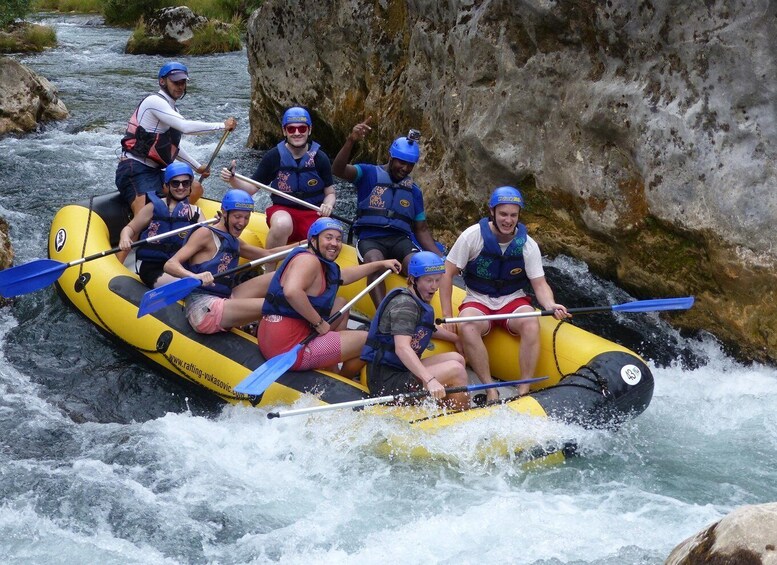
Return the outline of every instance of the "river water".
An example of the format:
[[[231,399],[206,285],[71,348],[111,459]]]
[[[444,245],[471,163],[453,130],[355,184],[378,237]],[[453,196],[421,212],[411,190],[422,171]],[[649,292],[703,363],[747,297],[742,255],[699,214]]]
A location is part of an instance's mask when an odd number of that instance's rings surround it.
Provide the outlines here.
[[[20,298],[0,312],[0,560],[4,563],[405,563],[660,564],[676,544],[739,505],[777,501],[777,471],[772,462],[777,443],[777,369],[742,365],[727,355],[709,335],[682,336],[654,314],[579,317],[575,322],[632,348],[648,359],[657,381],[653,402],[645,413],[616,432],[584,430],[575,426],[500,418],[474,424],[451,437],[448,459],[426,462],[384,457],[375,446],[393,424],[349,412],[267,421],[264,410],[225,406],[185,384],[164,378],[107,339],[60,301],[52,287]],[[60,46],[45,53],[17,58],[54,82],[72,114],[65,122],[46,125],[39,133],[0,139],[0,213],[10,221],[18,265],[45,255],[49,223],[61,205],[112,189],[118,142],[129,114],[145,93],[153,91],[162,58],[122,54],[129,31],[105,27],[85,16],[45,17],[56,28]],[[235,114],[241,127],[227,141],[217,165],[237,156],[240,172],[251,172],[259,156],[245,147],[250,89],[245,52],[183,59],[191,67],[191,89],[179,107],[185,116],[216,121]],[[557,467],[523,469],[507,459],[475,460],[466,454],[474,442],[511,426],[550,438],[575,438],[584,454]],[[624,302],[630,296],[589,274],[585,265],[564,257],[547,261],[548,276],[562,301],[570,306]],[[217,136],[186,139],[187,148],[205,162],[217,143]],[[220,197],[226,185],[209,178],[205,193]]]

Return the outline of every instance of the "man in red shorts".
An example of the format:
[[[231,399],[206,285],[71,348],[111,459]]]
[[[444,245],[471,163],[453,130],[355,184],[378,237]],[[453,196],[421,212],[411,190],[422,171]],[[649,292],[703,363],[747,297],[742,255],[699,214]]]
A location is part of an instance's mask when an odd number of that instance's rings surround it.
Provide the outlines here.
[[[453,277],[461,272],[467,287],[467,293],[458,311],[461,317],[520,312],[532,312],[533,308],[525,290],[530,284],[542,309],[554,310],[554,318],[561,319],[569,316],[565,307],[555,302],[554,294],[545,278],[538,244],[527,234],[525,226],[518,222],[523,200],[520,190],[509,186],[496,188],[489,201],[490,217],[481,219],[479,223],[469,227],[458,238],[446,258],[446,269],[439,289],[443,317],[451,317]],[[458,323],[458,331],[462,339],[466,359],[482,383],[492,383],[488,353],[483,341],[493,324],[501,326],[511,334],[520,337],[520,379],[533,378],[540,352],[539,320],[535,317],[504,320]],[[499,399],[495,388],[487,391],[488,401]],[[529,392],[529,385],[522,385],[518,390],[520,395]]]
[[[274,247],[305,239],[310,226],[321,216],[331,216],[335,203],[335,193],[330,160],[317,143],[310,140],[312,129],[312,120],[308,111],[300,107],[292,107],[284,112],[281,122],[284,139],[264,154],[252,178],[297,198],[320,207],[320,213],[276,195],[271,195],[272,205],[265,210],[269,230],[266,242],[267,247]],[[222,169],[220,177],[234,188],[242,189],[253,195],[258,189],[253,185],[234,177],[231,169]],[[273,270],[275,266],[269,265],[265,270]]]
[[[257,335],[260,350],[266,359],[285,353],[301,342],[314,330],[320,334],[301,350],[298,359],[290,370],[327,369],[337,373],[339,363],[343,364],[338,373],[349,378],[356,376],[365,364],[359,357],[367,337],[367,331],[345,329],[349,317],[345,314],[331,327],[325,319],[345,305],[345,299],[336,296],[340,285],[348,285],[372,274],[390,269],[397,273],[402,269],[399,261],[392,259],[373,262],[341,269],[335,262],[342,248],[343,225],[332,218],[318,218],[308,231],[308,248],[292,251],[275,273],[267,291]]]

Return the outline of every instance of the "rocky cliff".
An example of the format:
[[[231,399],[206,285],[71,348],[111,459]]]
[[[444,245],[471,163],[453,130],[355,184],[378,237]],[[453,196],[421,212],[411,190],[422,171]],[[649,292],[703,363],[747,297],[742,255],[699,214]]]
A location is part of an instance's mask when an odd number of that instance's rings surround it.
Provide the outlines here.
[[[65,119],[68,115],[68,111],[64,104],[58,99],[56,88],[45,78],[38,75],[14,60],[6,57],[0,57],[0,135],[8,133],[21,133],[35,130],[40,122],[51,120]]]
[[[424,153],[415,175],[428,196],[430,222],[437,236],[447,241],[484,212],[484,200],[492,188],[504,184],[520,184],[529,205],[524,218],[546,254],[571,254],[642,298],[696,294],[697,306],[672,318],[679,327],[708,329],[749,358],[777,361],[776,233],[771,224],[777,216],[776,121],[777,4],[768,0],[678,3],[665,0],[569,0],[561,3],[542,0],[338,0],[330,2],[267,0],[248,22],[248,53],[253,84],[251,144],[265,148],[278,139],[278,117],[285,106],[304,103],[314,111],[315,137],[334,155],[353,124],[367,114],[374,116],[375,131],[360,149],[362,158],[382,159],[392,138],[415,126],[424,132]]]

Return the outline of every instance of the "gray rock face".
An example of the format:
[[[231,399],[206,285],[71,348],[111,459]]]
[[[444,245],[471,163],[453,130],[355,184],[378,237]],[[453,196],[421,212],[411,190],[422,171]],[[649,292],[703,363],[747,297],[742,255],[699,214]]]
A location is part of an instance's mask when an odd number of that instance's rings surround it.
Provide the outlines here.
[[[679,544],[667,558],[665,565],[690,565],[706,563],[729,563],[777,565],[777,540],[775,534],[777,530],[777,503],[740,507],[715,524]]]
[[[151,36],[158,36],[175,40],[179,42],[183,42],[192,38],[194,34],[194,29],[207,23],[208,19],[203,16],[195,14],[192,10],[185,6],[175,7],[164,8],[156,12],[154,17],[149,19],[147,23],[147,34]]]
[[[587,261],[592,268],[643,297],[697,295],[696,307],[672,318],[678,326],[709,329],[750,358],[777,361],[777,275],[777,231],[771,227],[777,215],[777,64],[777,2],[757,0],[748,3],[641,1],[454,0],[443,3],[432,0],[336,0],[332,3],[267,1],[253,14],[248,27],[249,65],[253,79],[251,143],[266,148],[278,137],[278,117],[285,106],[302,103],[313,109],[316,137],[334,155],[353,124],[372,114],[374,133],[361,148],[362,156],[382,160],[392,138],[415,126],[424,132],[423,156],[415,174],[430,201],[429,219],[438,236],[448,240],[483,213],[485,200],[494,186],[520,184],[528,203],[524,218],[547,254],[565,253]]]
[[[64,104],[59,100],[55,87],[45,78],[37,74],[10,58],[0,57],[0,135],[8,133],[21,133],[35,130],[40,122],[63,119],[68,116],[68,111]]]

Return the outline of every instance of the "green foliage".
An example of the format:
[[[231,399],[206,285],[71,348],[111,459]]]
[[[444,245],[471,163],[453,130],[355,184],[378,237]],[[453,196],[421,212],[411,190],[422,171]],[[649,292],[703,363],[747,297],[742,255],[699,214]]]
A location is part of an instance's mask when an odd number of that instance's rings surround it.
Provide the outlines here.
[[[155,11],[165,7],[176,5],[187,5],[184,3],[178,3],[168,0],[102,0],[103,6],[103,13],[107,24],[130,27],[135,25],[139,21],[141,17],[149,17]]]
[[[56,32],[52,27],[40,25],[29,25],[26,29],[23,37],[27,43],[34,46],[35,50],[40,51],[46,47],[50,47],[56,44]]]
[[[32,0],[32,9],[35,11],[49,11],[85,13],[102,13],[102,0]]]
[[[50,27],[26,22],[21,22],[8,27],[8,31],[0,31],[0,53],[40,52],[46,48],[56,44],[56,35],[54,29]]]
[[[23,19],[30,11],[30,0],[2,0],[0,3],[0,28],[4,28],[18,19]]]
[[[235,51],[240,50],[242,46],[240,39],[239,27],[235,25],[227,27],[221,24],[210,21],[204,26],[195,30],[194,35],[188,43],[186,50],[187,54],[194,55]]]

